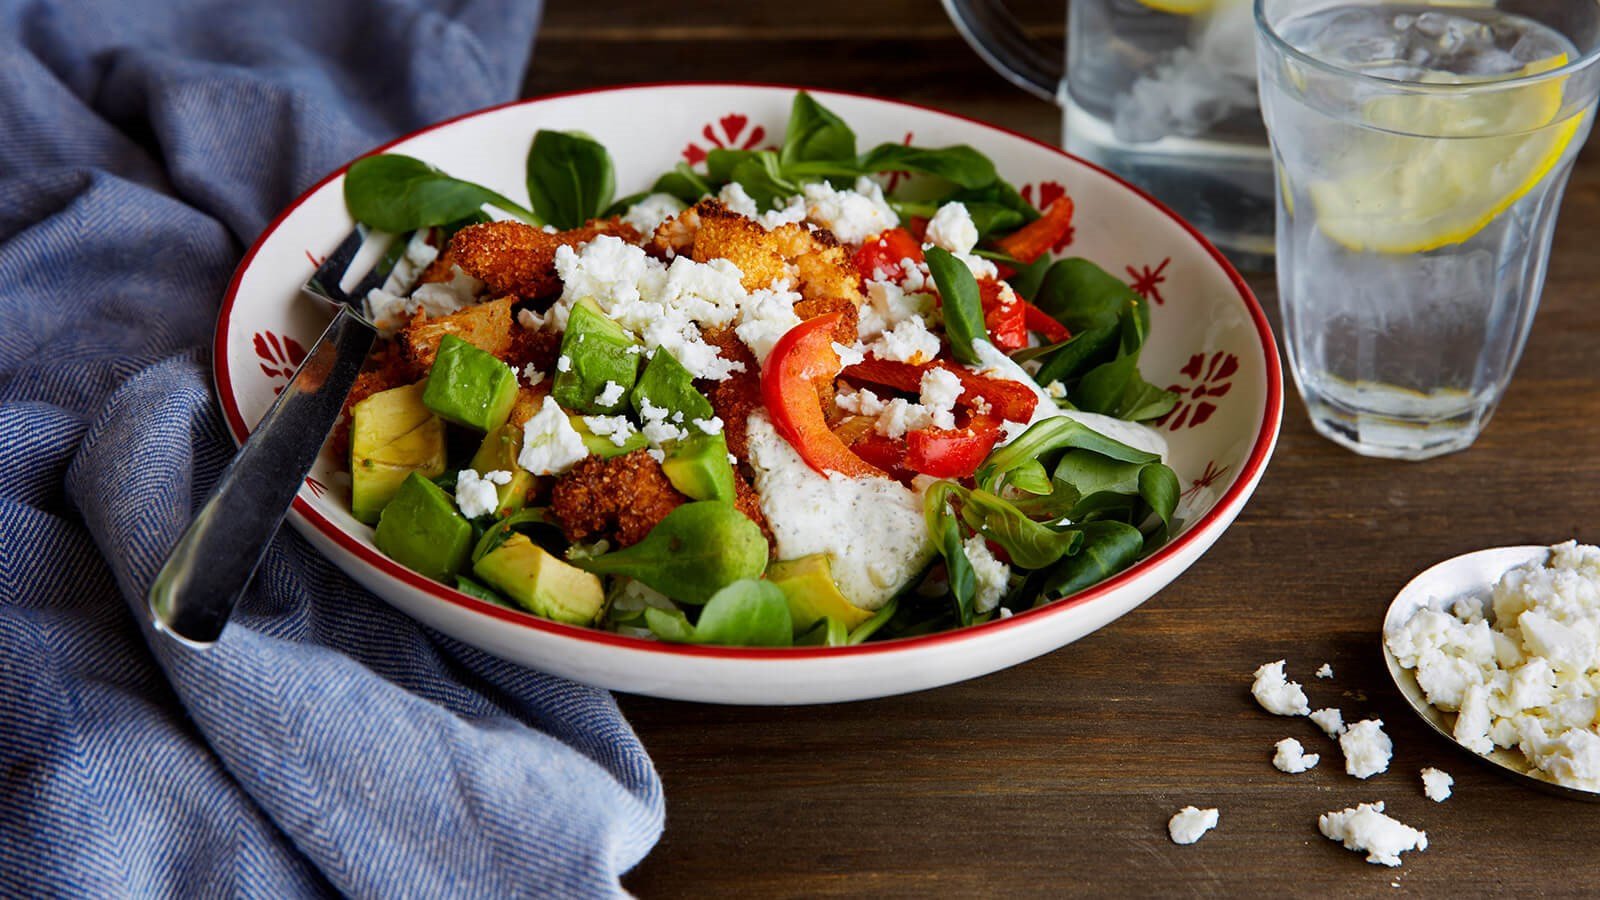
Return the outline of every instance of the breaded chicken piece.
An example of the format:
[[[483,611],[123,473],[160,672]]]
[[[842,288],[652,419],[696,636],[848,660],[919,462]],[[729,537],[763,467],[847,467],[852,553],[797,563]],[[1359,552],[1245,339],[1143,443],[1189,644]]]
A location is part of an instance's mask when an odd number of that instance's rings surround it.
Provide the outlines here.
[[[467,226],[454,235],[441,259],[484,282],[495,296],[510,295],[523,299],[535,299],[560,293],[561,284],[554,267],[555,252],[559,246],[584,244],[600,235],[612,235],[629,242],[639,242],[640,236],[632,226],[615,219],[593,221],[580,228],[553,233],[516,221],[500,221]],[[444,270],[448,277],[448,264]]]
[[[690,252],[696,262],[705,262],[717,258],[727,259],[738,267],[743,275],[742,284],[747,291],[763,288],[788,274],[788,262],[771,246],[766,229],[756,222],[730,210],[717,200],[705,200],[696,206],[698,225]]]
[[[735,508],[758,525],[768,543],[770,553],[775,559],[777,551],[775,537],[761,509],[759,495],[737,465],[734,468],[734,481],[736,493]]]
[[[744,368],[723,381],[700,381],[695,384],[708,398],[715,413],[724,422],[724,433],[730,452],[742,462],[748,460],[747,420],[751,412],[762,405],[761,393],[760,368],[752,353],[731,328],[706,330],[703,335],[707,343],[717,347],[723,358],[743,363]]]
[[[591,456],[583,459],[557,481],[552,491],[550,508],[569,541],[590,541],[601,538],[613,539],[619,547],[630,546],[642,540],[659,521],[689,499],[671,486],[659,463],[644,450],[636,451],[606,460]]]
[[[396,336],[396,345],[403,356],[420,372],[432,366],[440,343],[445,335],[452,334],[502,359],[506,358],[512,346],[513,330],[522,330],[513,323],[512,308],[517,299],[508,296],[467,307],[445,316],[428,318],[420,309]]]

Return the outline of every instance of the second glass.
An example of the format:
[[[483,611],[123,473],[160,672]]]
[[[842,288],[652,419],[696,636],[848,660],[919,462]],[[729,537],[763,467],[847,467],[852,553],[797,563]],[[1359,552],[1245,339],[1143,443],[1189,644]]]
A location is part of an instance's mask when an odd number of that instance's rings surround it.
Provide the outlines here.
[[[1261,99],[1277,172],[1277,264],[1286,354],[1315,428],[1325,436],[1364,455],[1418,460],[1465,448],[1474,441],[1498,404],[1523,349],[1542,288],[1558,208],[1575,156],[1589,133],[1599,85],[1595,68],[1600,16],[1592,0],[1509,3],[1380,3],[1256,0]]]

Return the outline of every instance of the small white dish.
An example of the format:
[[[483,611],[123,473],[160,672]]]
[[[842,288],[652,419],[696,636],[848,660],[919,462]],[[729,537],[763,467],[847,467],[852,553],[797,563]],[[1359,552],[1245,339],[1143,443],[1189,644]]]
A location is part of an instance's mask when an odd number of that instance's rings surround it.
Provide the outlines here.
[[[1274,339],[1258,302],[1222,255],[1172,212],[1113,175],[1042,142],[945,112],[853,94],[815,91],[820,100],[855,127],[862,148],[893,140],[936,146],[965,142],[981,150],[1035,203],[1046,204],[1066,185],[1076,205],[1075,236],[1064,252],[1084,256],[1125,278],[1151,303],[1152,327],[1140,367],[1149,380],[1180,392],[1180,406],[1159,424],[1172,449],[1170,463],[1183,483],[1182,526],[1168,544],[1124,572],[1071,598],[973,628],[851,647],[772,649],[673,645],[561,624],[475,599],[406,570],[376,551],[371,530],[350,516],[343,465],[325,455],[314,467],[289,516],[295,528],[352,577],[407,613],[442,632],[511,660],[601,687],[684,700],[745,704],[804,704],[880,697],[952,683],[1015,665],[1081,638],[1131,610],[1177,577],[1222,535],[1258,484],[1279,433],[1283,389]],[[581,129],[603,142],[614,156],[619,196],[639,190],[679,160],[696,161],[712,146],[767,147],[780,143],[795,88],[730,84],[665,84],[582,92],[508,104],[435,125],[377,149],[418,156],[452,173],[516,197],[524,196],[524,156],[538,128]],[[342,200],[343,168],[309,190],[274,221],[245,256],[223,302],[214,345],[217,390],[233,437],[242,441],[325,324],[325,313],[298,297],[298,286],[353,225]]]

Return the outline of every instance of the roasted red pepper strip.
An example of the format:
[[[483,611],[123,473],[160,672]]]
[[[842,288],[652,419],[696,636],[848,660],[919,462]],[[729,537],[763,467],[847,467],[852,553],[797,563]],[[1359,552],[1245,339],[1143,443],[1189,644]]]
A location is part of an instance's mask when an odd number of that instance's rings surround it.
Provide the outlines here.
[[[1026,307],[1012,291],[1009,303],[1001,302],[1007,293],[999,281],[988,279],[978,282],[986,329],[990,340],[997,348],[1008,353],[1027,346]]]
[[[780,435],[791,444],[810,467],[821,473],[836,471],[850,477],[885,476],[884,472],[858,457],[829,429],[817,394],[816,383],[819,379],[831,379],[839,372],[840,361],[833,347],[833,330],[843,314],[833,313],[812,318],[791,329],[775,345],[763,370],[761,380],[762,398]]]
[[[910,480],[917,473],[907,466],[907,438],[893,439],[877,434],[868,434],[850,446],[850,450],[869,463],[885,471],[898,480],[905,481]]]
[[[1068,328],[1052,316],[1028,301],[1022,300],[1025,316],[1025,323],[1027,330],[1039,333],[1047,344],[1057,343],[1070,339],[1071,333]]]
[[[1026,225],[1009,235],[996,241],[996,247],[1010,257],[1024,263],[1032,263],[1058,243],[1071,228],[1074,209],[1073,203],[1069,196],[1061,195],[1043,213],[1040,218]]]
[[[949,430],[939,429],[924,429],[907,433],[906,464],[917,471],[931,476],[945,478],[966,478],[972,475],[997,443],[1001,434],[999,420],[993,415],[974,415],[965,428]]]
[[[922,262],[924,258],[920,243],[906,229],[894,228],[883,232],[865,241],[855,255],[854,262],[862,277],[871,280],[886,276],[898,282],[902,260],[909,258],[915,262]]]
[[[869,358],[861,363],[845,368],[841,375],[850,380],[892,388],[899,391],[915,394],[920,392],[921,378],[928,369],[937,366],[953,372],[961,379],[965,391],[958,401],[969,407],[975,407],[977,398],[983,398],[994,414],[1007,421],[1029,421],[1039,400],[1037,394],[1025,385],[1010,381],[982,376],[943,360],[921,365]]]

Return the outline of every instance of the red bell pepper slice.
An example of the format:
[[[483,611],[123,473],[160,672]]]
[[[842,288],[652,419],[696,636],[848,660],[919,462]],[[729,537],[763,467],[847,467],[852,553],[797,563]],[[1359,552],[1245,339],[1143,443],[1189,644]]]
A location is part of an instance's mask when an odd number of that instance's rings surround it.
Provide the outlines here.
[[[965,428],[953,429],[924,429],[907,433],[906,464],[917,471],[935,477],[960,479],[970,477],[988,456],[999,439],[1001,432],[999,420],[994,415],[981,414],[973,416]]]
[[[1027,346],[1026,306],[1013,292],[1010,303],[1002,302],[1006,293],[1001,282],[989,279],[978,282],[979,292],[989,339],[997,348],[1008,353]]]
[[[833,313],[812,318],[789,330],[775,345],[763,370],[761,381],[762,398],[780,435],[791,444],[806,463],[820,473],[836,471],[850,477],[885,476],[885,472],[871,465],[852,452],[829,428],[816,389],[818,379],[832,379],[839,371],[840,361],[833,347],[833,332],[843,313]]]
[[[1058,243],[1071,228],[1074,209],[1073,203],[1069,196],[1061,195],[1046,208],[1040,218],[1026,225],[1009,235],[996,241],[996,247],[1010,257],[1024,263],[1032,263]]]
[[[917,473],[907,466],[907,438],[892,439],[876,433],[864,436],[850,446],[850,450],[869,463],[885,471],[898,480],[908,481]]]
[[[871,281],[885,277],[898,282],[902,260],[909,258],[915,262],[921,263],[924,259],[920,243],[906,229],[894,228],[880,233],[864,242],[854,257],[854,262],[862,277]]]
[[[1070,339],[1071,331],[1057,319],[1028,301],[1022,300],[1024,311],[1024,319],[1027,330],[1040,334],[1047,344],[1058,343]]]
[[[888,387],[907,393],[918,394],[923,373],[936,366],[954,372],[962,382],[964,390],[957,402],[975,408],[977,399],[982,398],[994,414],[1007,421],[1029,421],[1039,400],[1037,394],[1027,386],[1016,382],[983,376],[943,360],[918,365],[869,357],[862,362],[845,368],[841,375],[850,380]]]

